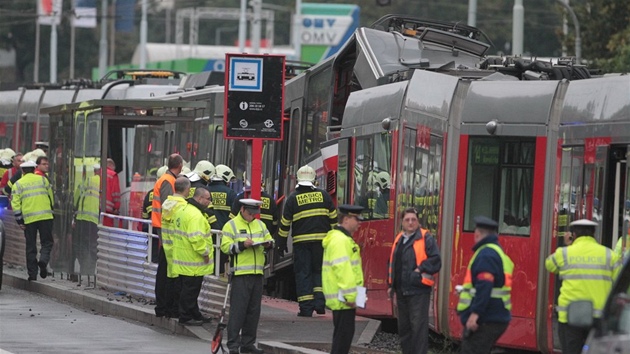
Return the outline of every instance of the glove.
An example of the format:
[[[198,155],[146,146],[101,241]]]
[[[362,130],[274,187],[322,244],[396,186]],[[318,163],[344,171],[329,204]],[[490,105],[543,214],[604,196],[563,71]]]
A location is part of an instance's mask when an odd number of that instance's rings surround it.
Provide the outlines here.
[[[281,256],[284,256],[288,251],[287,242],[287,238],[285,237],[277,236],[275,244],[276,244],[276,249]]]

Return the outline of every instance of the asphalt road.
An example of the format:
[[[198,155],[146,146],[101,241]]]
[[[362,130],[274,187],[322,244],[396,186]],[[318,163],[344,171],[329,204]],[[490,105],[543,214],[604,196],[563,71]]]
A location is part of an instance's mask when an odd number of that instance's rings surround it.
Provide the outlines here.
[[[20,290],[4,285],[0,293],[0,353],[133,353],[210,353],[210,344],[195,338],[183,336],[176,336],[159,328],[151,327],[139,322],[133,322],[82,310],[35,293]]]

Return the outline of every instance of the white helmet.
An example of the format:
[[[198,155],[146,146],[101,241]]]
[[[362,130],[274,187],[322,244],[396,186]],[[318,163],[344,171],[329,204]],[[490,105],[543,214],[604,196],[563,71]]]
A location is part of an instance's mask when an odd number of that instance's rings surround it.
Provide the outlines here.
[[[298,186],[308,186],[313,187],[316,176],[315,170],[311,167],[307,165],[304,165],[297,171],[296,176],[298,182],[297,183]]]
[[[215,167],[215,174],[212,178],[213,182],[214,181],[220,180],[226,182],[224,183],[229,183],[232,179],[236,178],[233,172],[228,166],[221,164],[220,164]]]
[[[195,171],[199,176],[200,177],[207,181],[209,181],[215,173],[215,167],[213,164],[206,160],[200,160],[196,165],[194,169],[194,173]]]
[[[390,187],[391,181],[389,173],[385,171],[382,171],[377,174],[376,175],[376,184],[382,189],[387,189]]]
[[[38,149],[33,150],[31,153],[35,158],[43,156],[46,156],[46,154],[43,150],[38,148]]]
[[[190,168],[184,165],[180,173],[180,175],[185,175],[191,172]]]
[[[157,176],[158,180],[162,175],[164,175],[168,169],[169,168],[165,165],[163,166],[161,166],[157,171]]]
[[[27,152],[27,153],[23,155],[23,161],[25,162],[30,161],[35,162],[37,160],[37,156],[34,156],[32,152]]]

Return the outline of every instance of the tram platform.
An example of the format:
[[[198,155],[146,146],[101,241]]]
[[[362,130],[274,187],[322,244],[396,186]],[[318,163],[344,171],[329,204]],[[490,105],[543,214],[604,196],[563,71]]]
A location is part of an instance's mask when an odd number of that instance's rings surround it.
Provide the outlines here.
[[[211,322],[200,327],[184,326],[178,324],[177,319],[157,318],[153,313],[154,305],[148,300],[129,296],[121,292],[113,293],[87,283],[85,276],[81,283],[67,279],[63,279],[57,274],[29,283],[25,270],[4,265],[3,285],[38,293],[72,304],[85,310],[104,315],[123,318],[162,328],[177,334],[191,336],[210,342],[216,329],[219,319],[215,317]],[[264,296],[262,303],[262,309],[258,332],[258,342],[260,347],[269,353],[281,354],[286,353],[307,353],[316,354],[329,347],[333,333],[332,312],[327,310],[325,315],[315,315],[311,318],[297,316],[298,306],[296,302]],[[359,346],[370,342],[380,327],[380,321],[357,316],[355,334],[352,345]],[[224,345],[228,337],[224,331]]]

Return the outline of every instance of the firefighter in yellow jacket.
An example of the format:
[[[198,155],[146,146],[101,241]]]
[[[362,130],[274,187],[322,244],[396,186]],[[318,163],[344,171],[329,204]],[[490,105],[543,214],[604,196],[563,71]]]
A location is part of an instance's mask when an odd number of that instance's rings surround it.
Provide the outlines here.
[[[334,327],[331,354],[345,354],[349,352],[354,334],[355,328],[357,286],[363,286],[364,280],[361,262],[360,249],[351,236],[356,232],[362,219],[361,214],[363,207],[351,205],[341,205],[338,212],[339,218],[339,224],[332,230],[328,232],[322,243],[324,250],[322,268],[322,285],[327,307],[332,310]],[[338,300],[342,295],[345,301]]]
[[[227,345],[230,354],[242,353],[265,353],[255,346],[257,329],[260,316],[263,287],[263,270],[265,261],[264,248],[271,248],[273,239],[263,222],[255,218],[259,214],[262,201],[248,198],[240,201],[241,207],[237,216],[227,222],[222,229],[223,235],[221,243],[221,249],[223,253],[230,255],[230,262],[232,269],[232,290],[230,298],[230,314],[227,328],[228,340]]]
[[[171,262],[169,270],[170,275],[178,276],[181,287],[181,291],[179,295],[179,323],[185,325],[194,325],[198,326],[211,320],[201,314],[197,300],[202,286],[204,275],[211,274],[214,270],[212,239],[210,235],[210,226],[206,217],[202,212],[202,208],[206,209],[210,201],[210,192],[204,188],[196,188],[192,199],[197,203],[193,204],[186,201],[185,196],[191,184],[188,178],[180,176],[175,180],[175,194],[167,199],[162,206],[162,233],[165,250],[167,245],[167,233],[172,241],[171,254]],[[172,227],[173,234],[166,231]],[[169,208],[172,203],[174,208]]]
[[[566,247],[560,247],[546,259],[545,264],[547,270],[558,275],[562,282],[560,293],[557,304],[558,318],[558,332],[563,353],[580,353],[588,335],[589,329],[571,326],[567,322],[567,308],[573,301],[590,300],[593,305],[593,317],[599,318],[606,302],[607,297],[611,289],[613,281],[619,268],[619,257],[609,248],[599,244],[593,236],[597,225],[593,220],[581,219],[569,224],[573,240],[572,244]]]
[[[37,281],[37,271],[39,266],[40,277],[46,278],[48,274],[47,267],[54,241],[52,236],[53,222],[53,210],[54,202],[52,188],[47,178],[33,174],[37,165],[30,160],[20,165],[23,175],[12,187],[12,198],[11,203],[16,221],[25,234],[26,242],[26,261],[29,281]],[[39,230],[41,247],[39,262],[37,258],[37,236]]]

